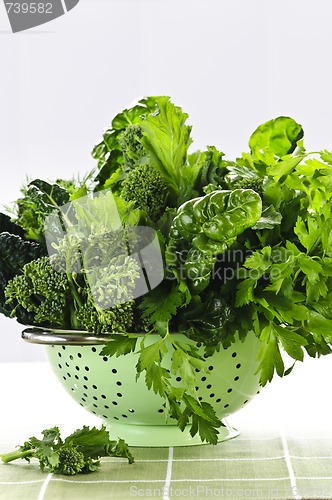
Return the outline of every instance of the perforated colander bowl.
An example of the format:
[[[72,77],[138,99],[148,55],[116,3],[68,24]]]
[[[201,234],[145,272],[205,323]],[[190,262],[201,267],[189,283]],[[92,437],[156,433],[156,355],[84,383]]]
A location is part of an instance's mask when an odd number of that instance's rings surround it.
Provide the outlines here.
[[[47,358],[55,374],[63,386],[80,405],[103,419],[113,437],[122,437],[132,446],[173,446],[201,444],[200,437],[191,438],[188,429],[183,432],[176,426],[176,421],[171,419],[166,420],[164,400],[146,387],[143,375],[136,382],[136,373],[137,353],[132,353],[124,356],[108,358],[100,355],[103,345],[109,338],[101,336],[97,337],[84,333],[54,330],[44,330],[37,328],[27,328],[22,335],[28,342],[45,344]],[[209,402],[214,408],[218,417],[223,420],[223,426],[220,430],[219,442],[237,436],[239,432],[228,425],[225,418],[247,404],[260,391],[259,376],[255,373],[257,369],[257,355],[260,343],[253,332],[249,332],[244,341],[238,340],[228,348],[220,351],[207,358],[208,372],[196,370],[197,382],[197,392],[199,399]],[[177,340],[192,342],[180,334],[173,334]],[[181,378],[177,377],[174,383],[181,386]],[[154,343],[154,336],[150,335],[147,340]],[[171,359],[165,358],[165,368]]]

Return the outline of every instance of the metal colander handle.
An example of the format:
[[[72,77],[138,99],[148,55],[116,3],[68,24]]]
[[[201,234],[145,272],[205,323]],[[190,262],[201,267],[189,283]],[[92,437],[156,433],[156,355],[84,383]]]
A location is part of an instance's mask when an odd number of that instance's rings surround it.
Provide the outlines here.
[[[95,336],[90,333],[82,331],[76,331],[73,334],[73,330],[55,330],[44,328],[34,327],[30,327],[23,330],[22,334],[22,338],[27,342],[35,344],[50,345],[66,345],[77,346],[105,344],[110,341],[111,337],[110,335],[101,335]]]

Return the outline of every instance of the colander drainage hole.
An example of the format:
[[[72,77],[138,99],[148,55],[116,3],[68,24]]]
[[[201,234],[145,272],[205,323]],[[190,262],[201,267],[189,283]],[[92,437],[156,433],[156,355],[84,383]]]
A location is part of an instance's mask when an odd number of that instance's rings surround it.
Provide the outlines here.
[[[85,371],[89,371],[89,367],[87,366],[85,366]]]
[[[58,366],[61,370],[62,369],[62,365],[60,364],[58,364]]]
[[[88,386],[87,385],[83,385],[83,388],[87,390],[88,388]]]
[[[87,393],[83,393],[84,398],[85,397],[88,397]]]
[[[220,403],[221,402],[221,398],[217,398],[219,399],[216,399],[216,403]]]
[[[96,401],[99,399],[95,396],[93,396],[93,399]]]
[[[82,378],[86,381],[88,381],[88,378],[89,377],[85,376]]]
[[[115,401],[112,401],[112,404],[116,406],[119,404]]]
[[[67,380],[65,376],[63,376],[63,380],[67,381],[65,380]]]
[[[66,347],[64,346],[61,347],[63,348],[61,349],[66,350]]]
[[[134,413],[136,411],[133,409],[129,409],[127,410],[131,413]]]
[[[211,398],[215,397],[215,395],[216,394],[212,393],[208,396]]]
[[[91,352],[96,352],[96,348],[94,347],[93,346],[91,350],[93,351]]]
[[[115,374],[117,373],[117,370],[116,369],[112,369],[112,373]]]
[[[160,409],[159,408],[158,413],[164,413],[164,409]]]
[[[241,368],[241,364],[239,362],[236,366],[237,369]]]
[[[231,393],[232,392],[232,388],[230,388],[226,391],[229,393]]]
[[[56,353],[59,355],[57,356],[61,358],[61,356],[62,356],[60,352]]]
[[[119,420],[119,418],[115,416],[113,417],[115,420]]]
[[[234,353],[233,351],[232,356],[234,359],[237,355],[237,353],[235,352]]]
[[[182,380],[180,376],[178,376],[177,378],[176,376],[176,381],[178,382],[182,382],[180,381]]]
[[[243,404],[246,404],[248,401],[249,400],[245,400]]]
[[[205,387],[208,389],[209,389],[213,386],[210,384],[209,384]]]
[[[97,390],[97,386],[96,385],[92,385],[93,389]]]
[[[68,362],[65,363],[65,364],[68,368],[70,366]]]
[[[228,408],[229,406],[229,404],[226,404],[225,403],[224,408]]]
[[[75,368],[77,371],[81,371],[80,370],[79,366],[75,366]]]
[[[82,354],[80,353],[77,354],[78,358],[82,358]]]
[[[69,357],[70,360],[73,360],[73,356],[71,354]]]
[[[109,406],[108,405],[104,405],[105,410],[106,409],[109,409]]]
[[[75,379],[78,380],[79,380],[79,379],[78,375],[75,375]]]
[[[108,416],[104,415],[103,414],[103,418],[108,419]]]
[[[201,379],[202,382],[203,380],[203,382],[207,380],[207,379],[204,375]]]
[[[97,408],[99,407],[95,404],[93,404],[93,407]]]
[[[124,418],[128,418],[128,416],[126,414],[122,414],[123,419]]]
[[[208,370],[211,371],[215,368],[211,365],[211,366],[208,367]]]
[[[84,402],[86,402],[86,399],[82,397],[81,400]]]
[[[117,380],[116,385],[121,386],[122,386],[122,382],[118,381]]]
[[[104,399],[106,399],[106,396],[103,394],[101,394],[101,398]]]
[[[238,381],[239,380],[239,376],[235,376],[237,377],[234,377],[234,381]]]
[[[67,373],[67,376],[70,377],[71,377],[71,375],[68,371]]]

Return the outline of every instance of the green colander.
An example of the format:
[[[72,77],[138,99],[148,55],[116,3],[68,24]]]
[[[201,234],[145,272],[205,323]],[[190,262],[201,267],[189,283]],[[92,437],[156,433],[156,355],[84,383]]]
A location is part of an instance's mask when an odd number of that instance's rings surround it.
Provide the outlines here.
[[[100,355],[103,345],[110,338],[105,336],[93,336],[86,333],[35,328],[26,328],[21,336],[28,342],[44,344],[48,361],[62,385],[79,404],[103,420],[113,438],[122,437],[130,446],[147,446],[151,447],[170,446],[182,446],[202,444],[199,436],[191,437],[187,428],[183,433],[176,425],[176,421],[166,417],[163,399],[152,391],[148,390],[143,375],[136,382],[136,373],[137,353],[131,353],[124,356],[108,358]],[[225,418],[247,404],[260,391],[259,376],[255,374],[258,365],[257,356],[260,343],[253,332],[249,332],[244,341],[238,340],[228,348],[217,352],[207,359],[208,372],[197,371],[197,392],[199,399],[210,402],[224,425],[220,428],[219,442],[238,436],[239,432],[228,424]],[[173,334],[177,340],[192,342],[180,334]],[[181,385],[181,378],[177,377],[173,384]],[[149,335],[148,340],[154,342],[153,335]],[[170,362],[166,356],[165,363]]]

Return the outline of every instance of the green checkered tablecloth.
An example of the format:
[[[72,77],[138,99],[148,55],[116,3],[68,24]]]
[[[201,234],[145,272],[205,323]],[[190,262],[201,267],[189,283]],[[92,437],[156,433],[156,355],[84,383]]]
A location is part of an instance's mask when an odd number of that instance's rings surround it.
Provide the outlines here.
[[[7,500],[47,500],[62,499],[79,500],[95,498],[100,499],[160,498],[164,499],[181,498],[243,498],[271,500],[290,499],[299,499],[308,500],[332,498],[332,456],[331,452],[332,434],[320,439],[315,437],[288,435],[263,436],[253,435],[252,431],[243,433],[239,438],[213,446],[206,446],[171,448],[134,448],[136,462],[132,465],[121,459],[103,459],[101,471],[93,474],[70,477],[41,473],[36,462],[29,465],[24,462],[0,466],[0,498]]]
[[[0,465],[0,500],[58,500],[157,498],[168,500],[179,498],[200,498],[282,500],[305,500],[332,499],[332,407],[329,385],[331,378],[331,358],[314,363],[310,361],[285,380],[276,380],[245,408],[229,417],[229,422],[241,431],[240,437],[214,446],[209,445],[167,448],[131,448],[136,460],[132,466],[122,459],[103,458],[101,470],[92,474],[69,477],[41,472],[35,459],[30,465],[24,461]],[[58,425],[64,437],[84,425],[100,426],[101,421],[77,405],[60,385],[46,363],[0,363],[0,453],[10,451],[33,435],[38,436],[43,429]]]

